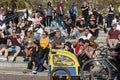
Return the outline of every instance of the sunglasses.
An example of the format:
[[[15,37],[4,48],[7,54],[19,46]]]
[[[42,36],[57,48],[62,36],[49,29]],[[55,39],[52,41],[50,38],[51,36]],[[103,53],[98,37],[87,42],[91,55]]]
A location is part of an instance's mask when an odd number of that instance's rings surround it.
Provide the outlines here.
[[[13,32],[11,33],[15,33],[17,32]]]

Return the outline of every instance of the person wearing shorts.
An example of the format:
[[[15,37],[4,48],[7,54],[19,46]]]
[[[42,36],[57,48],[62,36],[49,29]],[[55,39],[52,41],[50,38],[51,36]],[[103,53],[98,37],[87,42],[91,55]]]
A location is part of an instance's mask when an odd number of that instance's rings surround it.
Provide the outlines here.
[[[8,59],[9,52],[15,52],[13,56],[10,60],[12,61],[16,61],[15,60],[17,56],[20,52],[21,48],[20,47],[21,41],[20,36],[16,34],[16,30],[14,29],[12,30],[12,34],[8,39],[8,43],[12,42],[11,43],[12,45],[6,49],[5,50],[4,58],[0,58],[5,61]]]

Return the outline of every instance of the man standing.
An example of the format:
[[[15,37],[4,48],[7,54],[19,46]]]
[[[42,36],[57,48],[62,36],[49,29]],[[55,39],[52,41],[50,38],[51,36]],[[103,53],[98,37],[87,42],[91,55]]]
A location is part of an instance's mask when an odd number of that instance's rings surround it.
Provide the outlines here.
[[[72,6],[71,6],[69,11],[71,19],[72,19],[72,22],[75,23],[76,19],[77,7],[75,3],[74,2]],[[74,25],[75,25],[76,24],[74,24]]]
[[[81,6],[82,14],[85,20],[85,21],[86,26],[88,23],[89,11],[89,7],[87,2],[85,1],[84,0],[82,7]]]

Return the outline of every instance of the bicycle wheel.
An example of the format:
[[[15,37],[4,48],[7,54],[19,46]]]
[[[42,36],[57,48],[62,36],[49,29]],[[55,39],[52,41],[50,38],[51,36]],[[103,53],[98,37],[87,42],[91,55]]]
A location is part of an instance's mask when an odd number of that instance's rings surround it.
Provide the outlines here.
[[[51,73],[50,76],[50,80],[71,80],[71,75],[69,71],[68,70],[68,69],[61,67],[57,67],[59,68],[54,68]]]
[[[106,65],[103,61],[105,60],[101,59],[95,60],[96,59],[92,59],[87,61],[83,64],[80,74],[80,76],[82,80],[107,80],[111,79],[110,69],[107,64]]]

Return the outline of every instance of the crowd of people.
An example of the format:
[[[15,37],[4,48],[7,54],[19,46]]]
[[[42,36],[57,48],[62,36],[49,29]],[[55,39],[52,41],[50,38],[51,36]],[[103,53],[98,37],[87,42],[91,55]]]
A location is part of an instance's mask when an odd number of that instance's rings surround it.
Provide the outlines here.
[[[9,21],[6,23],[3,22],[12,15],[13,15],[18,12],[16,11],[12,11],[9,7],[8,9],[6,13],[5,13],[3,8],[0,9],[0,54],[4,57],[0,59],[4,61],[11,60],[13,63],[21,52],[24,58],[24,61],[29,61],[27,69],[33,69],[33,67],[38,71],[42,71],[46,68],[42,65],[44,64],[48,64],[48,55],[50,50],[54,48],[55,49],[64,49],[69,51],[73,53],[78,56],[78,60],[82,63],[86,59],[92,58],[95,50],[97,49],[98,45],[94,40],[98,37],[100,28],[103,28],[105,35],[108,31],[108,36],[106,40],[106,41],[110,47],[111,50],[114,50],[120,41],[120,15],[114,16],[118,14],[115,14],[113,5],[110,3],[106,9],[106,16],[104,12],[98,12],[98,11],[97,7],[91,8],[89,4],[85,1],[79,4],[82,4],[81,7],[77,7],[76,3],[73,3],[68,10],[65,11],[63,7],[64,7],[64,5],[63,0],[62,0],[57,4],[56,8],[52,6],[51,2],[48,2],[45,9],[42,5],[38,6],[35,11],[31,12],[30,13],[28,9],[26,9],[22,12],[24,13],[22,17],[21,16]],[[76,40],[76,44],[74,45],[69,41],[66,42],[66,39],[74,39]],[[81,58],[84,53],[87,57],[83,60],[81,60]],[[80,9],[82,13],[81,15],[78,15],[78,9]],[[14,56],[10,59],[8,57],[11,53]],[[109,32],[107,28],[111,28]],[[49,28],[49,30],[45,29]],[[37,67],[39,66],[40,68]]]

